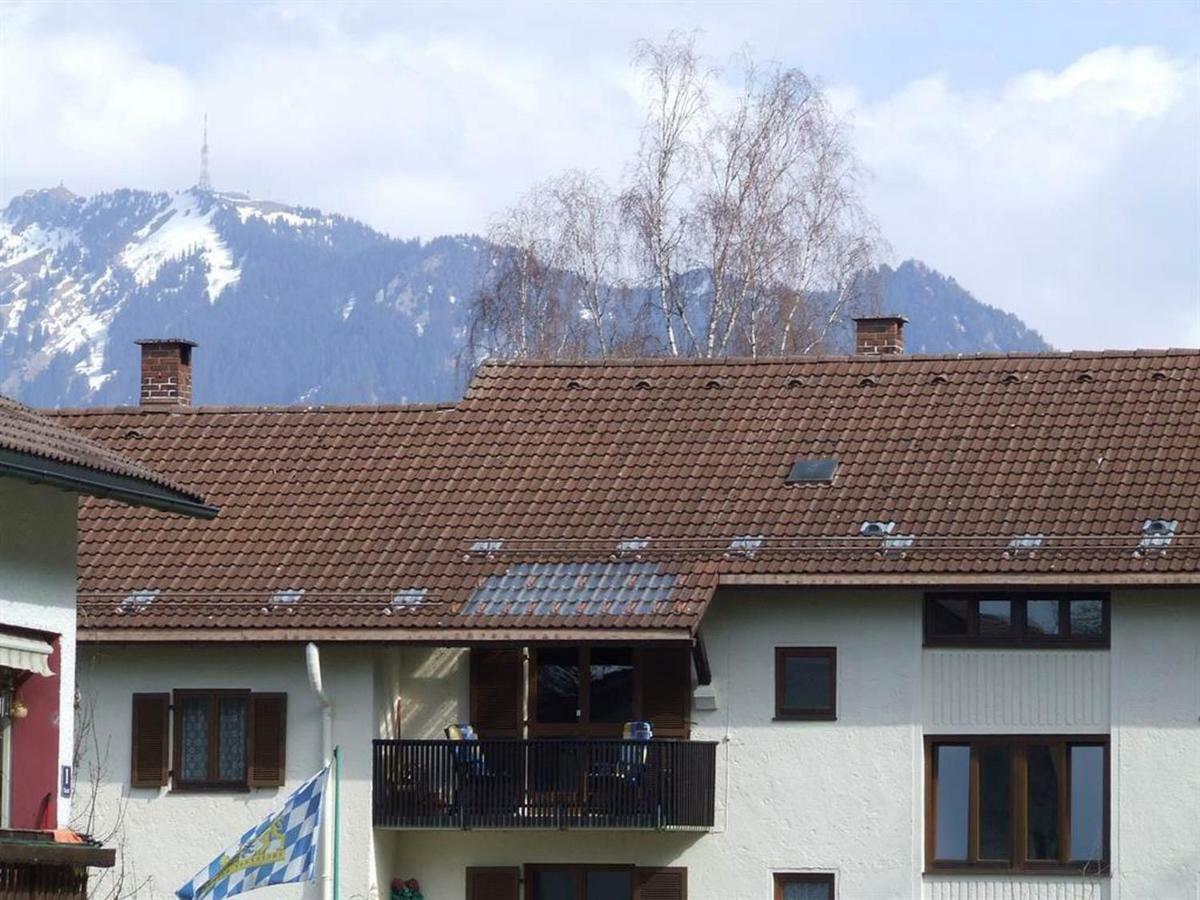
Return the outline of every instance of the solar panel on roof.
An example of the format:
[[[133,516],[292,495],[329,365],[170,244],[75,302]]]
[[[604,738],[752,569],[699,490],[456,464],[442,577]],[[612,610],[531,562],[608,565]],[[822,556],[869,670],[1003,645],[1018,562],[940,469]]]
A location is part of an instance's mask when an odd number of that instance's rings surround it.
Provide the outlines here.
[[[838,459],[796,459],[793,463],[785,480],[787,484],[823,483],[828,484],[832,483],[838,466]]]
[[[529,615],[540,616],[563,615],[645,615],[669,611],[677,576],[659,571],[657,564],[645,562],[564,562],[560,563],[519,563],[509,566],[504,573],[490,576],[473,593],[463,608],[464,615]]]

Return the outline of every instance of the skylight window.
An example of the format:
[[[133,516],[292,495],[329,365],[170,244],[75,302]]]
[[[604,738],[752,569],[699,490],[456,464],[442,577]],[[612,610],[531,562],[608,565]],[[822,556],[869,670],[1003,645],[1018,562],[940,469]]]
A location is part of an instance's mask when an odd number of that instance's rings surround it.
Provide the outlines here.
[[[1142,527],[1142,538],[1139,547],[1147,549],[1164,549],[1169,546],[1178,526],[1178,520],[1154,519],[1146,519]]]
[[[838,460],[829,458],[815,459],[798,458],[794,461],[785,480],[785,484],[832,484],[838,466]]]
[[[474,553],[484,553],[484,554],[497,552],[503,549],[504,543],[503,539],[481,539],[473,542],[470,546],[470,551]]]
[[[273,594],[271,601],[272,606],[288,606],[293,605],[301,599],[304,594],[304,589],[281,589]]]

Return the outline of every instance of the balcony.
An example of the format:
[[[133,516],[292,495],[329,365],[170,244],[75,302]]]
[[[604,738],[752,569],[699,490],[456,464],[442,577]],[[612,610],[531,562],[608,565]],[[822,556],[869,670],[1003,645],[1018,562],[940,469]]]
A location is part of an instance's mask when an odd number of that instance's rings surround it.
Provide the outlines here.
[[[649,742],[595,739],[498,739],[473,742],[453,741],[377,740],[373,742],[373,822],[376,827],[404,829],[557,829],[706,830],[714,824],[716,743],[659,739]]]

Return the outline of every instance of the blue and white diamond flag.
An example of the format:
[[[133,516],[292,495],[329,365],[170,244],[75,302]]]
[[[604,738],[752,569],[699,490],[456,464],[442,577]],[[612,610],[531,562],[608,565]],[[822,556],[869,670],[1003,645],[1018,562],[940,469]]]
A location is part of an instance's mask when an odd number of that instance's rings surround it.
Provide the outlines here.
[[[293,792],[281,809],[244,834],[237,843],[222,853],[175,893],[182,900],[218,900],[265,886],[313,879],[324,795],[329,773],[327,767]]]

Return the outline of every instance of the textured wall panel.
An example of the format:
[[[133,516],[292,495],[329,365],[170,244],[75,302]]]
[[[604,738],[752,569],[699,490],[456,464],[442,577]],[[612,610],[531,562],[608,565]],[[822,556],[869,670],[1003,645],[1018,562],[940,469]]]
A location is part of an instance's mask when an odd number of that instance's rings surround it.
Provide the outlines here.
[[[1088,650],[929,650],[924,651],[923,670],[924,727],[927,732],[1086,732],[1107,731],[1110,723],[1109,651]]]
[[[923,900],[1108,900],[1111,889],[1107,880],[1088,880],[1077,878],[967,876],[963,877],[926,877],[924,881]]]

